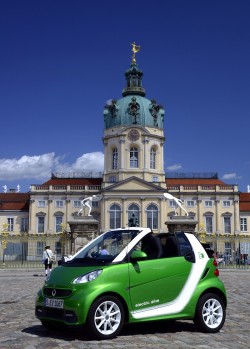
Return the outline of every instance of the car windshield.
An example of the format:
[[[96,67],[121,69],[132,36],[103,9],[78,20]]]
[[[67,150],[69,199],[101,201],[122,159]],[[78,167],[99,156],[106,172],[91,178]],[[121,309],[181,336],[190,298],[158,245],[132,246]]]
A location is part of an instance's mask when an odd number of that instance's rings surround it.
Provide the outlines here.
[[[78,263],[85,262],[94,263],[92,262],[99,263],[99,262],[103,263],[107,262],[108,263],[112,262],[129,243],[136,237],[139,232],[138,228],[137,230],[116,230],[107,232],[103,234],[94,240],[76,254],[71,261],[66,263]]]

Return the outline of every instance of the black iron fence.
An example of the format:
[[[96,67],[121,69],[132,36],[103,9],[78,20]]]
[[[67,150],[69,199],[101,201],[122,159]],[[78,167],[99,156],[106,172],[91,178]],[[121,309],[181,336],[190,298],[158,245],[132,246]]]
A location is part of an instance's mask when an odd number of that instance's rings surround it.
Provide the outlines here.
[[[62,256],[66,256],[70,254],[71,248],[71,242],[69,238],[62,236],[61,237],[55,236],[45,236],[42,241],[39,237],[32,237],[28,239],[24,239],[17,237],[11,237],[8,242],[0,244],[0,268],[43,268],[43,253],[46,245],[50,245],[53,252],[55,256],[57,261],[62,259]]]

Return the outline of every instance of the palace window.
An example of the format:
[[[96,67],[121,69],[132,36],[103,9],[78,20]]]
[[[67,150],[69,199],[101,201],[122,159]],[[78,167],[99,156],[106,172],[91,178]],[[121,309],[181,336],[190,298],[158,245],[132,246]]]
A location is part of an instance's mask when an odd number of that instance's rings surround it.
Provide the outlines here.
[[[92,201],[92,207],[99,207],[99,201]]]
[[[133,168],[138,168],[138,149],[135,147],[131,147],[130,152],[130,167]]]
[[[44,233],[45,225],[45,216],[37,216],[37,232],[40,233]]]
[[[243,232],[247,232],[247,218],[240,218],[240,231]]]
[[[23,217],[21,219],[21,224],[20,231],[23,232],[28,232],[29,226],[29,218]]]
[[[208,233],[212,233],[213,231],[213,216],[212,216],[208,215],[210,216],[205,216],[205,231]]]
[[[205,200],[204,202],[204,206],[207,207],[212,207],[213,202],[211,201],[213,200]]]
[[[63,207],[64,202],[62,201],[64,200],[56,200],[55,205],[55,206],[61,208],[59,207]]]
[[[222,206],[225,207],[230,207],[231,205],[231,204],[230,200],[223,200],[222,202]]]
[[[168,200],[169,206],[171,208],[175,209],[177,206],[176,202],[173,200]]]
[[[118,167],[118,153],[117,148],[114,148],[112,154],[112,169],[117,169]]]
[[[225,242],[225,251],[226,259],[229,263],[230,259],[230,258],[232,254],[232,246],[231,242]]]
[[[116,176],[115,175],[111,175],[110,177],[109,175],[109,183],[115,183],[116,181]]]
[[[45,207],[46,203],[45,200],[38,200],[37,205],[37,207]]]
[[[73,203],[73,207],[76,208],[80,208],[81,206],[81,201],[79,200],[74,200]]]
[[[110,208],[110,227],[111,229],[120,228],[121,226],[121,209],[119,205],[116,204],[112,204]]]
[[[55,232],[58,233],[62,231],[62,226],[61,226],[63,218],[63,216],[59,215],[57,216],[55,216]]]
[[[60,241],[56,241],[55,244],[55,251],[57,255],[61,255],[62,253],[62,245]]]
[[[153,204],[150,204],[147,208],[146,212],[147,218],[147,227],[151,229],[158,229],[158,216],[159,212],[157,206]]]
[[[14,230],[14,218],[7,218],[8,227],[8,231],[10,232],[13,232]]]
[[[37,255],[38,257],[42,257],[43,255],[43,254],[45,247],[45,242],[37,242]]]
[[[224,222],[224,232],[228,234],[232,233],[231,232],[231,217],[227,216],[225,216],[224,218],[223,216]]]
[[[150,169],[155,169],[156,167],[156,150],[152,147],[150,151]]]

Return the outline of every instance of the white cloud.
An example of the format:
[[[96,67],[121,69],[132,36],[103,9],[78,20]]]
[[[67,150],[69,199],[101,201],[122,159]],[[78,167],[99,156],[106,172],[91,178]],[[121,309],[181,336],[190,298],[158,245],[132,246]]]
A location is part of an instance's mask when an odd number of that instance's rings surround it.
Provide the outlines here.
[[[234,173],[227,173],[229,174],[224,174],[222,178],[224,180],[237,179],[242,178],[236,175],[238,174]]]
[[[104,154],[100,152],[94,152],[92,153],[88,153],[84,154],[76,160],[74,164],[72,164],[72,170],[75,171],[89,170],[98,171],[103,171],[104,169]]]
[[[49,179],[51,175],[51,172],[56,171],[70,172],[75,171],[79,172],[84,170],[103,171],[104,165],[104,154],[100,152],[87,153],[76,159],[76,161],[72,164],[63,163],[63,157],[57,157],[54,152],[40,155],[30,156],[25,155],[18,159],[0,159],[0,180],[9,181],[15,180],[30,179],[36,179],[40,180],[45,179]]]
[[[176,171],[181,169],[182,167],[182,165],[180,164],[175,164],[167,167],[167,170],[172,171]]]

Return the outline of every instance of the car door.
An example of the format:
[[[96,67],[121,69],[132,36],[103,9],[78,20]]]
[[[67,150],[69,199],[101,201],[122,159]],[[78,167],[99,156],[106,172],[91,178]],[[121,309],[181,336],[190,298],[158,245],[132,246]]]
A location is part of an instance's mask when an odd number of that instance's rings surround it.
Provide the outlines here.
[[[154,260],[146,260],[134,262],[129,264],[129,275],[130,281],[129,286],[132,309],[145,308],[153,305],[151,304],[159,305],[170,302],[177,297],[184,285],[191,269],[191,263],[186,261],[184,257],[174,257],[170,258],[162,258]]]
[[[187,261],[183,256],[177,256],[179,255],[173,257],[159,258],[147,260],[147,259],[131,261],[129,263],[129,290],[131,303],[132,313],[131,313],[134,318],[152,317],[156,317],[164,314],[167,311],[162,310],[166,305],[176,300],[186,282],[192,267],[192,262]],[[161,307],[161,311],[159,311],[159,307]]]

